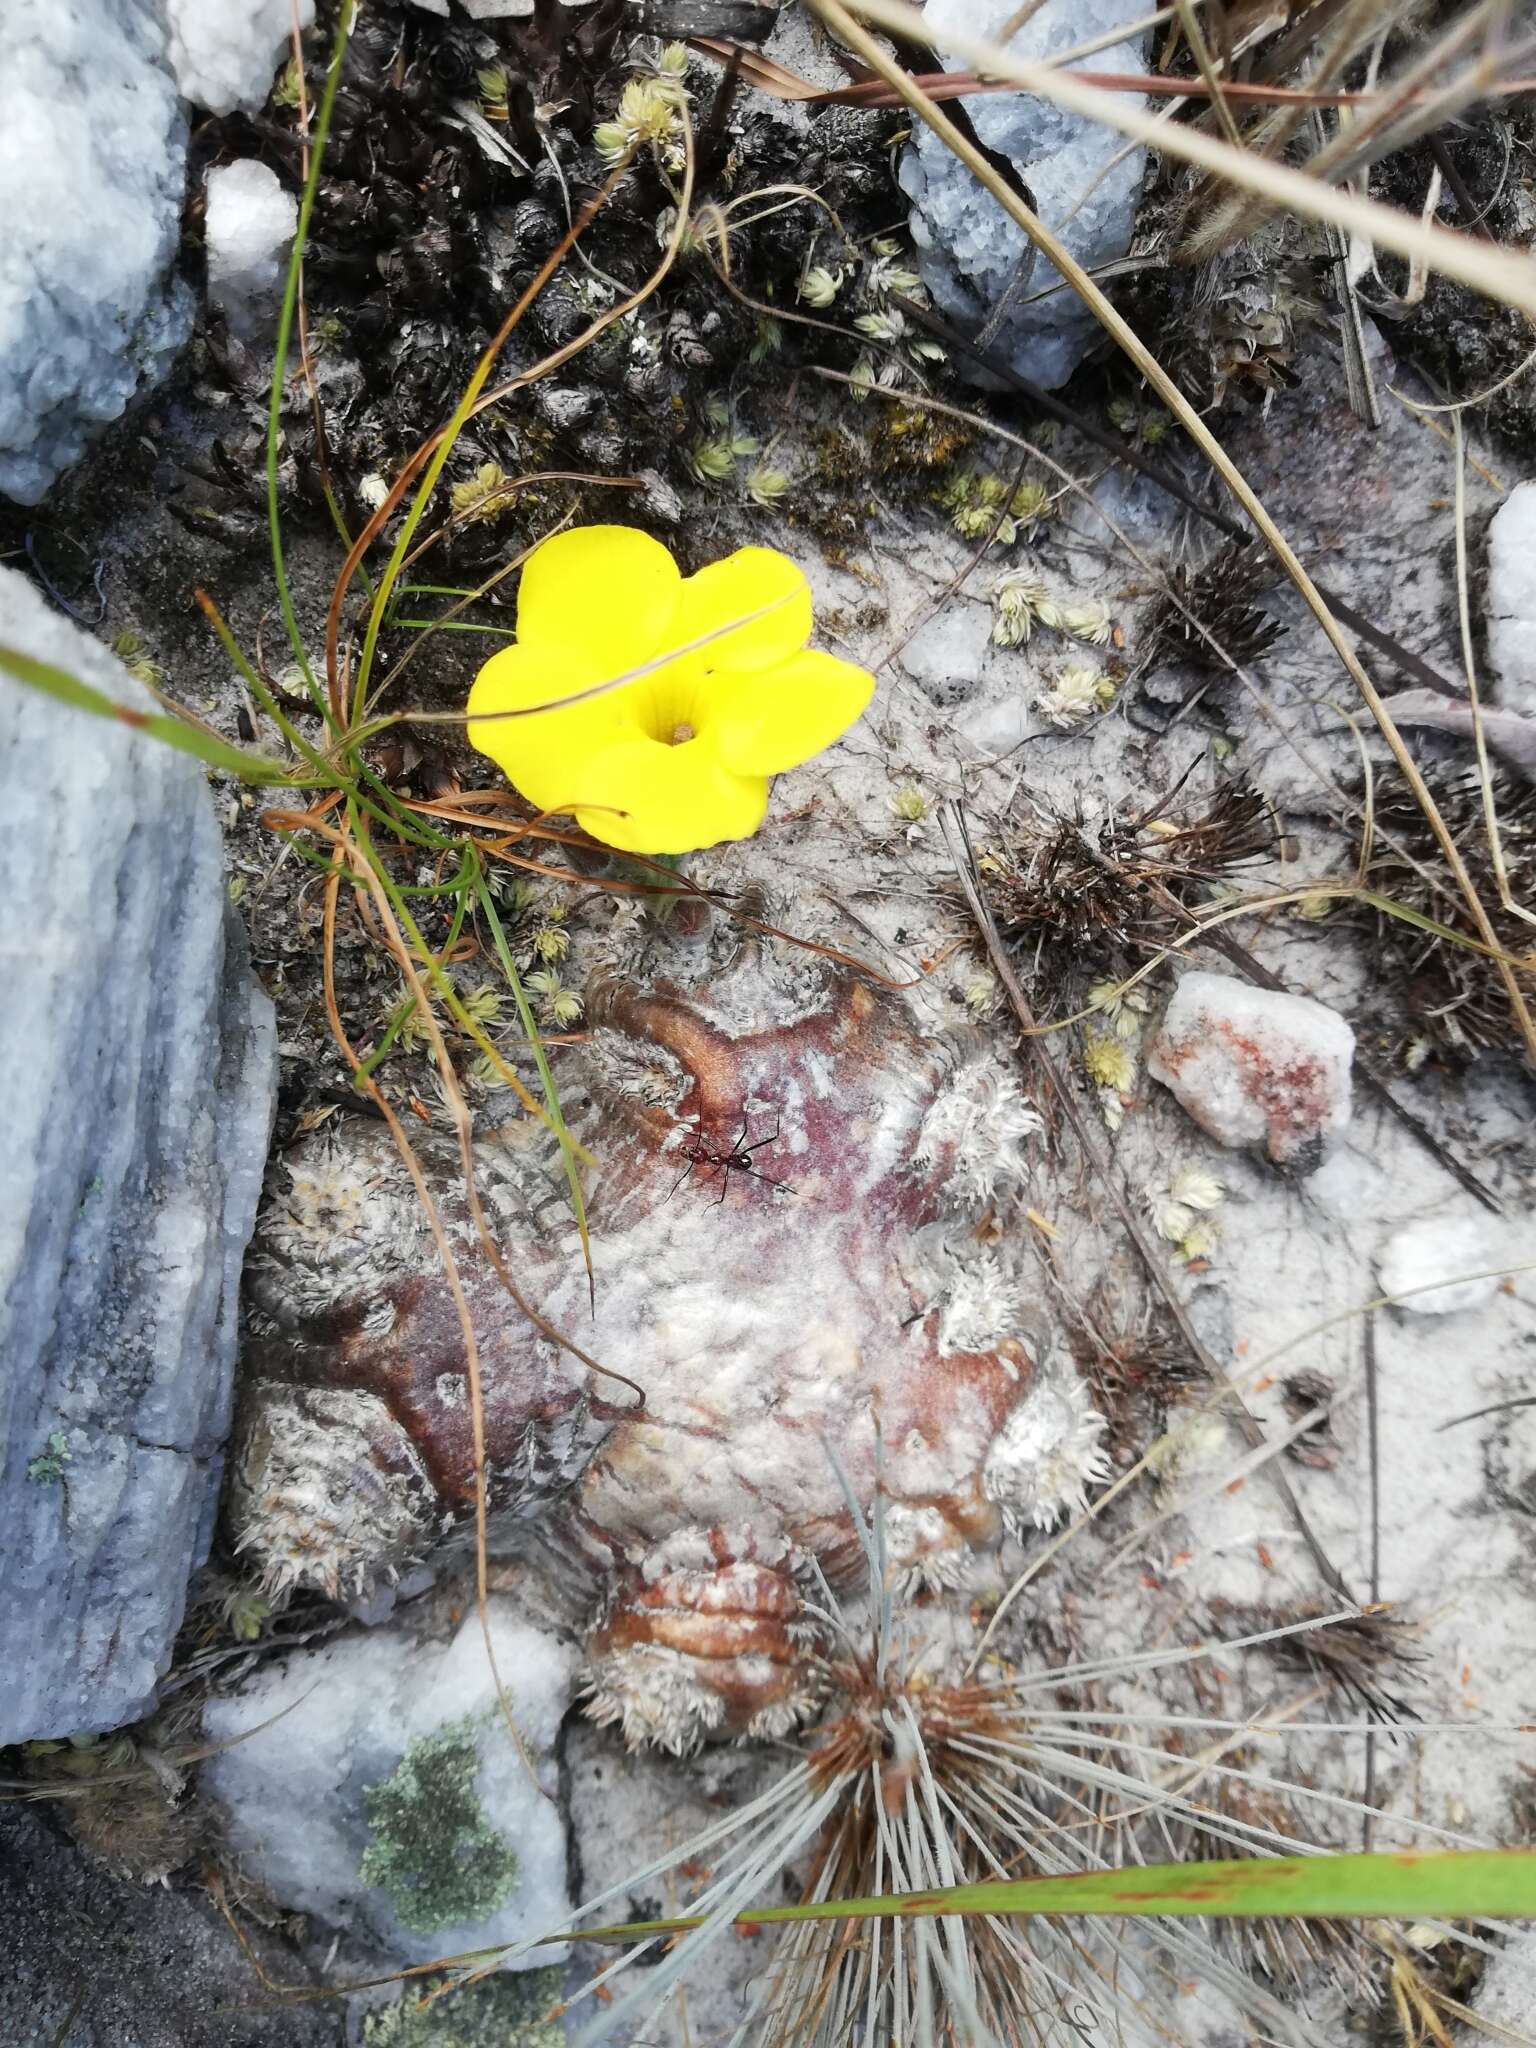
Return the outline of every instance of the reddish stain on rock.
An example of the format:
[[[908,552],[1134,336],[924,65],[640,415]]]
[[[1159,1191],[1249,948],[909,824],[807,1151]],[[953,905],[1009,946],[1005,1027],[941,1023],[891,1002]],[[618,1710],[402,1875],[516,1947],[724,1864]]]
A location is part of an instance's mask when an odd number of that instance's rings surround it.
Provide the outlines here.
[[[1312,999],[1255,988],[1234,978],[1193,971],[1182,977],[1148,1060],[1148,1072],[1171,1090],[1189,1114],[1211,1135],[1226,1145],[1261,1145],[1274,1162],[1299,1173],[1319,1165],[1330,1141],[1346,1126],[1350,1112],[1354,1032],[1337,1013]]]

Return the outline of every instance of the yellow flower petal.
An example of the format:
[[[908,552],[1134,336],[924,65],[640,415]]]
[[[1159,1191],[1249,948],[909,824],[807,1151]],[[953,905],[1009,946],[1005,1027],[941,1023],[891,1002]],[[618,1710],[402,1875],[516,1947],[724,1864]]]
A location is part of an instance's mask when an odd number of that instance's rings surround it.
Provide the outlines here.
[[[610,692],[589,701],[523,717],[486,720],[484,714],[524,710],[566,697],[603,678],[592,676],[590,664],[558,651],[536,650],[520,643],[503,649],[481,668],[469,696],[469,743],[495,761],[515,787],[540,810],[571,803],[588,759],[639,733],[625,691]]]
[[[804,650],[769,672],[715,680],[704,730],[726,765],[738,774],[771,775],[799,765],[832,744],[864,711],[874,690],[874,677],[866,670],[822,652]]]
[[[706,669],[736,672],[758,671],[782,661],[805,646],[813,625],[810,588],[802,571],[787,557],[771,549],[745,548],[701,570],[683,583],[673,645],[684,645],[739,620],[751,620],[709,643],[699,654]]]
[[[525,563],[519,597],[519,641],[488,661],[474,685],[468,708],[468,736],[539,809],[570,811],[593,836],[625,851],[674,854],[752,835],[763,821],[770,775],[809,758],[847,729],[869,701],[874,681],[863,669],[804,648],[813,623],[808,582],[795,564],[774,550],[747,548],[683,581],[666,549],[634,528],[606,526],[571,530],[544,543]],[[582,703],[569,700],[653,662],[660,667]],[[707,644],[689,655],[673,652],[700,638]]]
[[[579,824],[594,837],[623,850],[660,854],[677,854],[752,835],[762,823],[767,803],[767,778],[738,776],[726,768],[708,742],[697,740],[673,746],[639,738],[613,747],[582,763],[575,813]]]
[[[591,682],[617,675],[691,636],[672,630],[684,582],[667,548],[640,530],[616,525],[578,527],[552,537],[536,548],[522,569],[516,622],[521,646],[570,654],[591,665]]]

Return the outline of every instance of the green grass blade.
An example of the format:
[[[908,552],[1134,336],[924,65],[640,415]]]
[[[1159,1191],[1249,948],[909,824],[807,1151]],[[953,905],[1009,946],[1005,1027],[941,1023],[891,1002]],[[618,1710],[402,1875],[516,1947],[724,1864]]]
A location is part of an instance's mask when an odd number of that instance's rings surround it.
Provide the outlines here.
[[[743,1929],[814,1919],[829,1920],[987,1914],[997,1916],[1086,1915],[1113,1917],[1536,1918],[1536,1850],[1261,1857],[1144,1867],[1015,1881],[993,1881],[916,1893],[765,1908],[735,1916]],[[625,1942],[692,1929],[705,1923],[699,1915],[581,1930],[581,1940]]]
[[[379,859],[364,828],[361,814],[355,807],[352,814],[354,837],[373,871],[415,956],[422,979],[442,1003],[463,1035],[500,1069],[530,1112],[554,1135],[562,1147],[574,1152],[584,1163],[592,1164],[591,1155],[527,1092],[481,1026],[467,1012],[440,960],[425,940],[387,866]]]
[[[483,873],[475,882],[476,900],[491,932],[494,949],[510,988],[526,1035],[532,1049],[553,1127],[560,1136],[573,1213],[578,1227],[590,1296],[595,1303],[595,1284],[586,1211],[574,1151],[542,1039],[514,963]]]
[[[125,726],[197,758],[209,766],[250,783],[312,788],[317,780],[311,776],[296,776],[286,764],[250,753],[173,714],[143,711],[121,703],[65,670],[0,644],[0,667],[26,685],[66,705]]]
[[[1460,949],[1477,953],[1487,958],[1499,959],[1516,968],[1523,968],[1528,964],[1517,957],[1488,946],[1465,933],[1448,927],[1407,905],[1367,889],[1359,888],[1352,892],[1358,900],[1382,913]]]
[[[395,618],[391,623],[397,630],[441,631],[497,637],[512,641],[518,637],[513,629],[456,621],[407,618]]]
[[[218,608],[207,592],[199,588],[195,596],[226,654],[262,708],[277,725],[291,746],[307,760],[324,782],[342,786],[345,779],[336,775],[324,758],[303,736],[283,711],[272,692],[245,654]]]
[[[343,0],[338,17],[332,54],[310,144],[310,161],[286,278],[274,358],[266,441],[267,505],[274,580],[285,628],[297,663],[316,707],[329,719],[329,706],[311,665],[296,618],[286,572],[278,503],[278,452],[281,435],[281,407],[304,258],[331,118],[340,82],[342,66],[355,13],[354,0]]]

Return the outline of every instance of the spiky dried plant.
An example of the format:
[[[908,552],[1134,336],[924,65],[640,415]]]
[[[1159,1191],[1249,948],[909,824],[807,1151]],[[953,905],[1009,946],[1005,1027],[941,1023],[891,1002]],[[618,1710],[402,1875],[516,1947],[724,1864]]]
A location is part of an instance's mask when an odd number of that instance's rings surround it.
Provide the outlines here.
[[[1353,1615],[1321,1616],[1227,1640],[980,1677],[943,1633],[943,1610],[906,1611],[886,1554],[882,1501],[859,1524],[873,1590],[867,1608],[849,1612],[821,1580],[819,1665],[829,1704],[786,1772],[748,1803],[587,1903],[582,1920],[666,1873],[710,1867],[707,1882],[689,1910],[698,1922],[658,1958],[655,1935],[604,1968],[575,1997],[601,1992],[610,2002],[578,2038],[581,2048],[632,2039],[747,1913],[795,1880],[805,1903],[899,1894],[982,1880],[1078,1874],[1172,1860],[1329,1853],[1319,1839],[1339,1818],[1355,1824],[1367,1805],[1277,1772],[1276,1741],[1368,1736],[1376,1723],[1299,1719],[1300,1701],[1258,1721],[1149,1709],[1148,1679],[1347,1624]],[[1314,1996],[1373,2011],[1387,1994],[1394,1952],[1385,1937],[1288,1921],[1256,1922],[1237,1935],[1186,1922],[959,1916],[805,1920],[781,1926],[772,1959],[754,1978],[731,2048],[1066,2048],[1085,2039],[1149,2048],[1189,2038],[1179,2001],[1195,1983],[1253,2038],[1284,2048],[1325,2048]],[[1424,1823],[1374,1816],[1415,1843],[1460,1840]],[[616,1994],[613,1986],[642,1957],[651,1963]]]
[[[1039,809],[1017,821],[1004,847],[981,862],[990,906],[1004,935],[1027,942],[1049,935],[1056,961],[1141,958],[1176,938],[1185,923],[1166,899],[1183,901],[1271,852],[1274,838],[1272,818],[1260,793],[1241,780],[1221,784],[1207,799],[1181,800],[1178,790],[1132,816],[1111,811],[1090,822],[1080,802],[1073,815]]]
[[[1364,912],[1372,920],[1374,941],[1399,1007],[1411,1066],[1430,1050],[1459,1060],[1518,1043],[1506,989],[1493,960],[1384,912]],[[1366,878],[1372,890],[1403,908],[1470,937],[1476,938],[1418,802],[1394,773],[1379,780],[1374,797],[1375,839]],[[1457,766],[1425,769],[1433,796],[1491,913],[1501,942],[1516,956],[1530,951],[1530,926],[1499,908],[1498,879],[1489,849],[1481,784]],[[1528,908],[1536,904],[1536,787],[1494,771],[1491,787],[1511,897]]]
[[[1144,635],[1145,666],[1149,671],[1168,661],[1184,662],[1205,670],[1228,673],[1227,657],[1246,664],[1256,659],[1286,629],[1254,606],[1253,600],[1277,581],[1269,552],[1251,542],[1228,545],[1202,563],[1180,565],[1171,572],[1170,582],[1178,603],[1166,598],[1155,608]]]
[[[1063,1328],[1074,1358],[1106,1418],[1108,1445],[1135,1455],[1143,1445],[1163,1432],[1169,1412],[1204,1376],[1188,1346],[1180,1337],[1165,1303],[1137,1279],[1113,1272],[1103,1275],[1083,1302],[1062,1301]]]

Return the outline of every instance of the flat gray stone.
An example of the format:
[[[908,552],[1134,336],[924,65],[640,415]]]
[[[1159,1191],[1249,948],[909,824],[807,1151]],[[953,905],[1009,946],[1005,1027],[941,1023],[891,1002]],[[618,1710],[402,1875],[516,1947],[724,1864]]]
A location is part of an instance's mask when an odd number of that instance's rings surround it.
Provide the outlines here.
[[[229,1415],[239,1274],[260,1188],[274,1099],[275,1035],[271,1004],[250,975],[223,879],[221,840],[203,773],[194,761],[115,723],[70,710],[0,673],[0,1067],[9,1083],[0,1171],[0,1644],[0,1742],[112,1728],[148,1710],[181,1619],[188,1576],[207,1552]],[[65,669],[125,703],[148,707],[148,695],[104,648],[57,614],[19,573],[0,567],[0,642]]]

